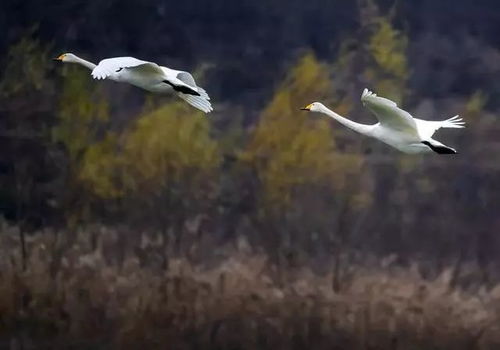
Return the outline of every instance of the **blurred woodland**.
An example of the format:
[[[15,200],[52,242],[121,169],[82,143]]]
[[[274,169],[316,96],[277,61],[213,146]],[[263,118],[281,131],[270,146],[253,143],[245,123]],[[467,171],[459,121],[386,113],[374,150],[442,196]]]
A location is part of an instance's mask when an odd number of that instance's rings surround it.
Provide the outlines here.
[[[491,327],[500,319],[499,283],[500,229],[500,151],[498,118],[500,87],[500,5],[492,0],[464,1],[284,0],[262,1],[68,1],[2,0],[0,8],[0,140],[0,215],[0,348],[111,348],[163,348],[166,342],[183,349],[297,349],[314,348],[413,349],[493,349],[500,344]],[[440,132],[440,137],[458,150],[457,156],[409,156],[345,129],[335,121],[298,110],[308,103],[320,100],[340,114],[361,122],[376,122],[358,100],[364,87],[392,99],[421,119],[440,120],[459,114],[468,122],[466,130]],[[211,96],[216,110],[208,116],[173,98],[153,95],[127,85],[92,80],[88,70],[79,66],[56,64],[51,58],[68,51],[95,62],[107,57],[129,55],[192,72]],[[55,334],[66,334],[72,339],[58,338],[61,343],[50,341]],[[46,339],[46,343],[30,343],[27,339]],[[105,320],[105,328],[94,327],[98,320]],[[92,343],[75,342],[93,335]],[[452,319],[448,329],[438,328]]]

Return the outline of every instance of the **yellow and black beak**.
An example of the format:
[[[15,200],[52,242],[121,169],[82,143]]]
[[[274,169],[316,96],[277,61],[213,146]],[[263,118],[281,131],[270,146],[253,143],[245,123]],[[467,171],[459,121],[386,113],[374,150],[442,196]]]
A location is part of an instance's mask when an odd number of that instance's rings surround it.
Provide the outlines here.
[[[301,110],[303,110],[310,111],[312,104],[310,104],[305,107],[301,108]]]
[[[53,58],[54,61],[63,61],[63,59],[65,55],[66,54],[63,54],[57,57],[58,58]]]

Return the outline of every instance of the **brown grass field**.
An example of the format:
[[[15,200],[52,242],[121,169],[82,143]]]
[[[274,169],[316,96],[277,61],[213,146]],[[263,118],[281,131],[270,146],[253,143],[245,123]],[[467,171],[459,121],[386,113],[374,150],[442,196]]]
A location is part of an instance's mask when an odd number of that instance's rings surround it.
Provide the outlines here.
[[[4,226],[0,233],[0,349],[248,349],[406,349],[500,349],[500,287],[490,288],[478,286],[466,288],[450,288],[451,269],[445,269],[433,280],[423,279],[417,265],[405,268],[396,266],[387,259],[360,266],[349,266],[339,292],[332,291],[332,273],[319,274],[306,267],[281,269],[273,265],[265,255],[250,248],[244,241],[218,248],[211,263],[197,263],[190,259],[170,256],[166,268],[164,257],[169,254],[159,237],[142,233],[134,240],[125,240],[118,230],[96,227],[70,232],[43,231],[27,236],[28,256],[27,269],[22,272],[17,228]]]

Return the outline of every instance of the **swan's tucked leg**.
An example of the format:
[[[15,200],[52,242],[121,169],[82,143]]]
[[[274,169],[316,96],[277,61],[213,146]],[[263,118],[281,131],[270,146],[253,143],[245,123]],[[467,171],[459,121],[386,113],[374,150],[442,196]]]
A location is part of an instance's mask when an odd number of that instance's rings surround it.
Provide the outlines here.
[[[427,146],[433,151],[439,154],[457,154],[456,150],[443,144],[439,142],[434,140],[429,140],[431,141],[422,141],[421,143]]]
[[[199,96],[200,96],[200,93],[196,90],[186,85],[176,85],[173,83],[167,80],[163,80],[163,82],[170,85],[175,91],[190,95]]]

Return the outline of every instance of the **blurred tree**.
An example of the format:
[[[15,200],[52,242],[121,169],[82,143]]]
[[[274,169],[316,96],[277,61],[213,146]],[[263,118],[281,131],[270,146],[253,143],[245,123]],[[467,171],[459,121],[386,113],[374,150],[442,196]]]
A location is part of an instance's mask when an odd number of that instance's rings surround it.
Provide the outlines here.
[[[163,225],[173,232],[169,223],[202,211],[201,205],[227,214],[215,217],[217,230],[233,220],[227,231],[270,240],[283,236],[318,258],[326,231],[337,241],[349,239],[353,246],[382,254],[395,252],[404,257],[419,253],[431,258],[453,254],[461,244],[471,257],[475,246],[480,257],[494,256],[494,229],[500,225],[492,209],[498,201],[497,131],[498,58],[497,29],[484,13],[492,13],[491,8],[458,2],[450,8],[446,3],[427,0],[416,2],[396,2],[393,13],[385,14],[394,1],[366,0],[351,1],[267,2],[169,2],[157,0],[139,5],[134,2],[67,1],[62,4],[9,0],[0,2],[0,57],[4,69],[0,74],[0,132],[3,152],[0,156],[0,210],[9,220],[19,222],[23,232],[37,226],[57,224],[62,212],[74,223],[92,206],[88,220],[115,223],[136,219],[152,226]],[[127,98],[117,88],[103,92],[82,69],[65,66],[52,71],[50,39],[59,53],[68,48],[97,59],[110,53],[135,55],[185,69],[201,60],[208,62],[206,74],[210,94],[218,101],[217,112],[210,116],[210,141],[217,140],[217,153],[224,154],[222,165],[214,165],[218,189],[225,193],[213,201],[197,201],[185,174],[197,171],[178,161],[174,162],[183,172],[171,171],[171,159],[180,159],[173,146],[161,148],[170,162],[168,167],[140,149],[138,141],[130,152],[131,136],[147,144],[149,134],[164,132],[161,117],[148,128],[128,122],[137,117],[144,94],[126,86]],[[295,111],[300,106],[319,99],[347,117],[374,119],[358,100],[364,86],[397,101],[410,111],[430,105],[422,117],[436,118],[463,110],[468,129],[449,133],[461,154],[454,158],[405,156],[367,138],[361,138],[326,118]],[[289,68],[284,63],[306,46],[324,61],[332,59],[333,65],[320,64],[309,54],[269,100],[274,81]],[[212,196],[212,175],[194,184],[202,198]],[[248,218],[265,216],[272,217],[274,227],[255,228]],[[362,166],[343,176],[344,163],[354,158],[365,159]],[[262,117],[254,132],[247,132],[256,115]],[[249,138],[249,143],[238,163],[235,156]],[[39,30],[24,31],[40,20]],[[237,39],[245,43],[244,47],[229,44]],[[108,109],[113,109],[113,120],[108,120]],[[255,112],[268,101],[263,113]],[[160,108],[150,107],[145,116]],[[187,118],[195,117],[192,111],[186,111]],[[170,12],[178,14],[165,21]],[[182,198],[189,199],[177,207]]]
[[[339,152],[328,118],[300,111],[299,108],[317,100],[327,103],[335,101],[328,66],[318,61],[312,53],[306,53],[291,70],[262,113],[260,120],[253,131],[246,151],[242,155],[242,160],[248,163],[260,181],[261,186],[258,190],[261,214],[269,223],[270,227],[262,230],[265,235],[264,241],[271,241],[271,250],[280,252],[280,260],[285,256],[292,260],[306,248],[311,246],[313,239],[318,243],[331,235],[333,226],[337,224],[338,214],[346,198],[343,194],[345,189],[353,199],[356,191],[351,191],[350,183],[355,182],[363,160],[358,154]],[[339,105],[339,108],[345,110],[345,106]]]
[[[373,59],[373,63],[366,68],[365,73],[367,80],[374,83],[374,89],[381,95],[388,96],[398,103],[402,102],[405,95],[407,82],[409,75],[407,56],[408,39],[403,33],[393,27],[389,19],[385,17],[378,17],[374,21],[371,29],[367,48],[371,58]]]
[[[335,65],[335,74],[350,82],[348,86],[355,90],[350,92],[350,96],[358,98],[363,88],[368,87],[379,95],[388,97],[399,104],[403,102],[403,98],[407,95],[407,84],[410,73],[408,66],[407,54],[408,48],[408,36],[394,26],[390,15],[383,16],[374,0],[359,0],[360,29],[346,38],[342,42]]]
[[[408,40],[405,34],[395,28],[391,21],[390,17],[380,15],[377,9],[374,17],[365,20],[366,43],[363,50],[368,54],[363,76],[378,94],[389,98],[397,103],[404,109],[403,102],[408,93],[407,85],[409,74],[407,55]],[[419,172],[418,165],[418,157],[409,157],[403,154],[395,153],[396,162],[383,170],[375,171],[377,184],[389,196],[378,197],[383,205],[377,207],[385,209],[388,222],[387,229],[390,233],[393,244],[392,250],[401,251],[411,243],[407,240],[408,230],[415,222],[417,204],[409,199],[417,196],[418,190],[412,176]],[[386,181],[390,173],[392,180]],[[390,199],[382,201],[383,197]],[[420,174],[422,179],[425,174]],[[380,145],[381,149],[386,145]]]
[[[38,39],[33,39],[35,30],[33,29],[24,37],[18,42],[11,47],[5,59],[5,68],[0,85],[0,89],[2,97],[14,97],[29,93],[40,92],[47,87],[48,81],[49,53],[50,47],[41,43]]]
[[[343,40],[336,60],[333,66],[335,80],[343,82],[341,94],[350,100],[358,100],[364,87],[374,90],[378,94],[395,101],[401,106],[405,97],[409,95],[407,84],[410,73],[407,60],[408,42],[407,36],[393,25],[391,15],[382,15],[377,2],[370,0],[358,0],[360,27],[358,32]],[[385,219],[383,223],[374,223],[371,230],[377,230],[376,225],[380,224],[380,231],[387,239],[377,241],[377,234],[370,239],[364,238],[356,242],[357,246],[372,250],[379,245],[390,250],[401,251],[403,244],[411,244],[405,240],[416,216],[415,200],[408,200],[417,196],[415,191],[418,186],[412,178],[418,171],[419,157],[412,157],[390,150],[390,159],[385,158],[386,145],[367,139],[358,138],[360,142],[365,142],[374,152],[366,156],[365,174],[371,174],[368,186],[374,186],[376,190],[372,205]],[[367,115],[367,123],[375,123],[374,116],[358,102],[353,110],[354,114]],[[420,179],[425,183],[429,174],[420,174]],[[431,184],[426,185],[421,188],[428,188]]]
[[[219,159],[216,142],[210,138],[208,120],[204,115],[181,103],[170,103],[143,114],[126,136],[124,144],[124,150],[128,166],[134,180],[130,185],[148,192],[155,192],[158,186],[163,186],[168,182],[191,181],[196,184],[218,165]]]
[[[119,151],[118,137],[112,132],[107,132],[106,136],[103,140],[89,145],[85,152],[81,161],[81,166],[78,178],[86,187],[86,191],[100,198],[105,200],[121,198],[126,194],[124,181],[126,175],[123,155]]]
[[[43,225],[52,213],[50,202],[54,194],[49,184],[58,180],[58,175],[52,163],[51,150],[50,145],[47,141],[47,129],[53,120],[51,112],[55,100],[54,87],[49,77],[49,68],[47,56],[48,47],[32,37],[34,30],[30,31],[16,43],[12,45],[2,63],[5,68],[1,73],[0,82],[0,139],[2,150],[0,157],[0,210],[7,219],[15,220],[20,226],[20,236],[23,255],[23,267],[25,267],[25,258],[24,231]]]
[[[207,210],[206,206],[216,193],[216,188],[214,178],[221,159],[218,144],[210,137],[209,121],[206,116],[181,102],[176,102],[163,105],[145,112],[123,138],[123,156],[127,174],[125,184],[135,202],[141,205],[134,208],[138,211],[131,215],[158,223],[162,231],[165,247],[167,243],[167,229],[171,230],[177,249],[181,249],[183,225],[187,219]]]
[[[327,119],[299,111],[299,108],[317,100],[327,101],[333,98],[327,94],[331,90],[330,73],[326,65],[320,63],[312,54],[308,53],[301,58],[291,71],[262,113],[261,119],[252,134],[247,150],[242,158],[252,163],[263,185],[263,197],[266,203],[277,208],[284,208],[289,205],[292,198],[294,188],[303,184],[319,182],[326,180],[334,187],[342,187],[345,177],[358,161],[346,155],[336,153],[336,145]]]
[[[108,105],[100,90],[91,79],[88,72],[73,66],[65,66],[63,69],[64,80],[61,88],[62,92],[58,114],[58,123],[53,129],[53,140],[64,145],[71,163],[76,164],[80,163],[89,145],[95,142],[98,135],[99,127],[109,120],[108,109]]]
[[[61,86],[61,93],[57,115],[57,122],[52,129],[52,136],[53,142],[63,147],[66,158],[63,162],[67,168],[65,190],[62,200],[62,207],[66,214],[67,223],[72,225],[89,215],[90,193],[84,190],[82,180],[86,179],[92,171],[87,168],[94,166],[96,149],[102,149],[99,142],[109,143],[111,139],[106,137],[105,127],[109,119],[108,105],[100,90],[91,79],[87,71],[71,66],[63,66],[63,80]]]

